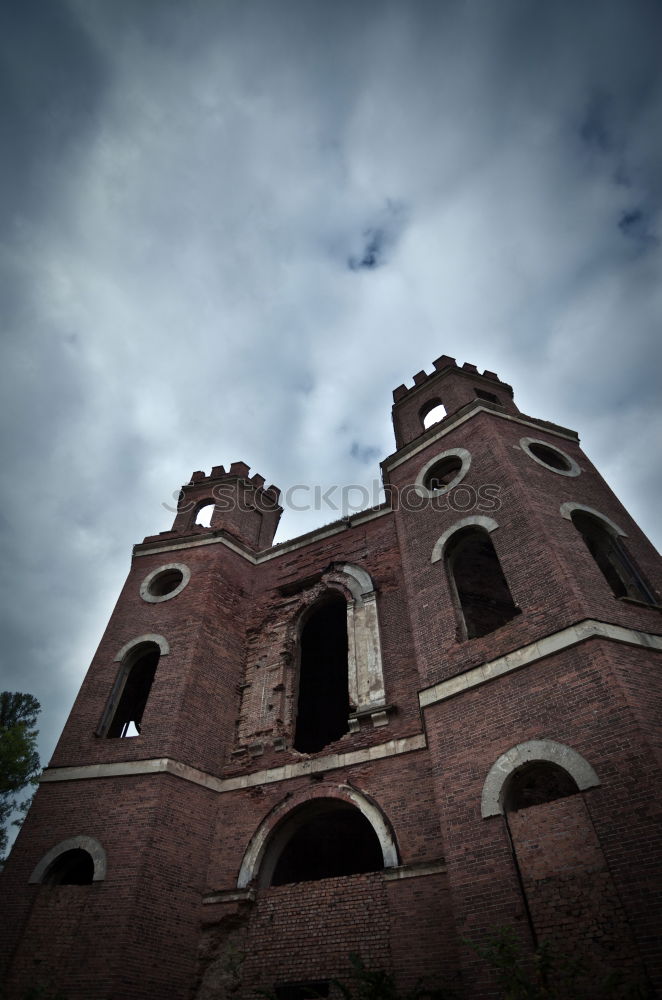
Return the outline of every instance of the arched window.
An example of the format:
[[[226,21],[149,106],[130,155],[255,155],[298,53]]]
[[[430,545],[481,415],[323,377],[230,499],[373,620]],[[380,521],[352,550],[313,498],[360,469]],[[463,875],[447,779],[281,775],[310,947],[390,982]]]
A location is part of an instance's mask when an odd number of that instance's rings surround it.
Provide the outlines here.
[[[549,761],[532,761],[515,770],[509,778],[504,789],[503,808],[506,813],[518,811],[525,808],[549,802],[575,794],[579,791],[577,783],[567,771],[559,765]]]
[[[82,885],[91,884],[94,878],[94,862],[92,856],[85,850],[81,848],[73,848],[62,853],[50,864],[42,879],[42,884],[55,885]]]
[[[381,844],[372,826],[360,810],[351,804],[334,799],[319,799],[297,810],[290,815],[276,835],[274,846],[275,857],[269,859],[268,864],[272,871],[269,884],[277,885],[364,873],[384,869],[384,860]]]
[[[655,604],[655,597],[633,559],[629,556],[619,536],[609,528],[606,522],[581,509],[577,508],[573,510],[570,516],[573,524],[582,537],[593,559],[616,597],[627,597],[650,604]]]
[[[571,795],[600,785],[600,781],[592,766],[579,753],[569,746],[550,740],[533,740],[514,746],[499,757],[492,766],[484,783],[481,800],[481,813],[484,818],[503,814]]]
[[[195,517],[194,524],[199,526],[208,527],[211,525],[211,521],[215,508],[215,504],[212,500],[207,502],[203,502],[198,508]]]
[[[513,600],[495,550],[487,531],[478,526],[469,526],[452,534],[445,551],[445,559],[448,575],[456,594],[462,614],[465,634],[468,639],[487,635],[508,622],[520,612]]]
[[[151,689],[162,650],[159,643],[152,641],[144,641],[130,647],[123,657],[120,669],[99,730],[99,734],[111,738],[125,738],[141,735],[142,719]]]
[[[344,597],[336,592],[331,592],[315,605],[303,624],[300,639],[300,657],[299,686],[294,746],[297,751],[310,753],[315,752],[339,738],[348,731],[349,704],[348,687],[348,658],[347,603]]]
[[[424,429],[428,429],[429,427],[445,418],[447,414],[444,406],[439,399],[428,402],[420,411],[419,416],[423,425]]]

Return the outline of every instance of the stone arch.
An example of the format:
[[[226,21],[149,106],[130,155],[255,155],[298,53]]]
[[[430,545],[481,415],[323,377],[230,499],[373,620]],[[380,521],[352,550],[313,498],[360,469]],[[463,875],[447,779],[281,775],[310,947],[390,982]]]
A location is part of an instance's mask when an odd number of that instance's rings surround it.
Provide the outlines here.
[[[559,510],[563,516],[569,519],[583,540],[593,560],[616,598],[627,598],[652,605],[656,605],[656,596],[649,582],[622,541],[628,536],[620,527],[603,514],[585,505],[574,503],[564,503]]]
[[[102,881],[106,878],[107,864],[105,850],[97,840],[89,836],[79,835],[62,841],[46,853],[37,864],[28,880],[30,884],[37,884],[42,882],[49,869],[60,856],[69,851],[76,850],[82,850],[90,854],[94,867],[92,881]]]
[[[511,774],[524,765],[538,761],[551,763],[560,767],[572,777],[580,791],[599,786],[601,783],[594,769],[579,753],[569,746],[550,740],[533,740],[516,745],[498,758],[488,773],[483,787],[481,799],[481,816],[485,818],[504,814],[503,801],[506,783]]]
[[[622,529],[613,521],[605,515],[597,510],[589,506],[571,501],[562,504],[560,508],[561,515],[566,519],[572,521],[572,514],[577,511],[589,514],[603,524],[606,530],[616,537],[627,537],[626,532]]]
[[[447,546],[451,538],[458,532],[469,527],[478,527],[490,533],[498,529],[498,522],[491,518],[481,515],[470,515],[459,520],[444,531],[435,544],[432,551],[431,562],[435,563],[439,561],[443,558]]]
[[[237,888],[242,889],[258,879],[261,884],[268,884],[285,841],[291,833],[297,814],[305,815],[303,807],[318,800],[333,799],[354,806],[370,824],[380,844],[384,868],[398,867],[399,863],[397,844],[389,822],[379,806],[357,789],[345,784],[331,786],[326,784],[284,798],[263,820],[253,835],[244,853],[237,881]]]
[[[169,654],[170,650],[169,643],[162,635],[149,633],[145,633],[128,641],[118,652],[114,658],[115,662],[123,661],[127,655],[137,647],[144,644],[154,644],[158,646],[161,656]]]

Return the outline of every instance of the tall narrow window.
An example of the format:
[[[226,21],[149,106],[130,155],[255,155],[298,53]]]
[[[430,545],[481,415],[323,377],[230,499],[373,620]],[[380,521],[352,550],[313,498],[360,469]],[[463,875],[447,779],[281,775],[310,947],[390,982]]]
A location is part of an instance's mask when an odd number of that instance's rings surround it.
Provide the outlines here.
[[[616,597],[627,597],[651,604],[655,603],[654,595],[635,563],[626,551],[619,537],[608,530],[605,524],[585,511],[576,510],[571,515],[572,523],[581,535],[590,553]]]
[[[294,746],[297,751],[310,753],[318,751],[347,732],[349,711],[348,680],[347,603],[340,594],[329,596],[317,605],[303,626],[300,639],[300,662],[298,703]]]
[[[128,737],[140,735],[142,719],[161,653],[156,645],[150,645],[138,651],[122,669],[116,687],[113,702],[118,698],[116,707],[105,735],[109,738]]]
[[[514,603],[491,540],[487,532],[477,527],[470,527],[458,532],[450,541],[446,553],[447,570],[454,586],[462,613],[466,638],[470,639],[488,634],[505,624],[518,614],[519,610]]]

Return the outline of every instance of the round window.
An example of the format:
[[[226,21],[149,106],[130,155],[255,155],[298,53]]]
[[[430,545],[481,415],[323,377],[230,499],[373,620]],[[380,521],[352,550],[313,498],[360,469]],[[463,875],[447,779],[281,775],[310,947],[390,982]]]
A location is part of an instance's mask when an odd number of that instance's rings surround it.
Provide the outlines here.
[[[152,571],[143,581],[140,588],[140,596],[149,603],[156,603],[170,599],[178,595],[188,583],[190,578],[190,570],[183,564],[169,564]]]
[[[471,462],[471,454],[464,448],[454,448],[438,454],[432,458],[420,469],[415,482],[415,489],[417,494],[422,497],[429,498],[448,492],[454,487],[467,475]]]
[[[527,454],[538,464],[561,475],[573,477],[579,475],[581,471],[577,463],[567,454],[554,446],[542,441],[528,438],[520,439],[520,445]]]
[[[151,596],[158,597],[162,597],[170,594],[179,586],[183,579],[183,574],[181,570],[173,568],[159,573],[153,580],[148,588]]]
[[[462,462],[459,456],[455,455],[451,455],[434,464],[425,476],[423,484],[429,491],[437,491],[447,487],[462,469]]]

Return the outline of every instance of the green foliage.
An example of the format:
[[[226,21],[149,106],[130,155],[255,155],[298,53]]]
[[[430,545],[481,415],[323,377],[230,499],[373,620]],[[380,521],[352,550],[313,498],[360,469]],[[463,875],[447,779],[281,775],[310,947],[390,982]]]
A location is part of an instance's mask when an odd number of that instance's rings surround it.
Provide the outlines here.
[[[396,987],[394,975],[383,970],[369,970],[359,955],[353,953],[349,955],[353,968],[349,983],[334,982],[346,1000],[460,1000],[454,991],[436,986],[426,986],[420,980],[412,990],[402,993]]]
[[[650,1000],[652,994],[639,983],[628,980],[619,973],[597,973],[580,959],[566,959],[556,953],[547,941],[532,954],[524,948],[512,928],[504,928],[493,934],[486,945],[480,946],[465,941],[492,968],[498,985],[500,1000],[596,1000]],[[420,980],[412,990],[403,993],[397,989],[394,975],[382,969],[369,970],[359,955],[349,954],[353,969],[348,982],[333,980],[333,984],[345,1000],[462,1000],[463,992],[447,986],[426,985]],[[258,991],[266,998],[277,1000],[273,991]]]
[[[650,995],[640,983],[626,981],[621,973],[600,971],[590,968],[586,960],[579,958],[568,958],[557,953],[549,942],[545,941],[531,954],[524,952],[519,938],[511,928],[502,928],[491,937],[487,945],[480,946],[467,942],[494,969],[502,1000],[594,1000],[598,996],[604,1000],[645,1000]]]
[[[40,707],[39,703],[32,695],[5,691],[0,694],[0,857],[4,856],[8,838],[6,825],[13,811],[25,812],[31,800],[31,796],[21,802],[16,795],[27,786],[36,784],[40,770],[40,764],[36,746],[38,731],[35,727]]]

